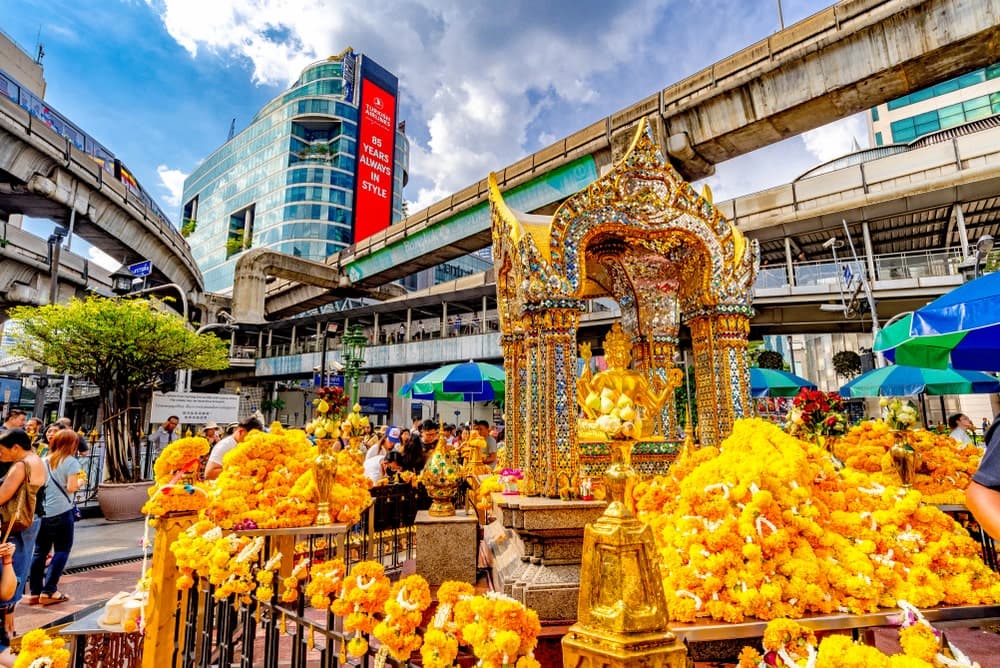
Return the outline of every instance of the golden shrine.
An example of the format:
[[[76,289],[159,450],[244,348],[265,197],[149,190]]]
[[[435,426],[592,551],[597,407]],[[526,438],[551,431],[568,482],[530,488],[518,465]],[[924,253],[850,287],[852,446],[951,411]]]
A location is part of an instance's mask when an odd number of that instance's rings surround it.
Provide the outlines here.
[[[721,443],[735,419],[751,412],[747,346],[753,282],[759,264],[757,247],[715,208],[707,191],[700,197],[662,155],[648,121],[643,120],[625,156],[607,174],[563,203],[551,217],[514,212],[506,204],[491,173],[489,181],[501,340],[507,381],[505,417],[510,466],[525,470],[552,497],[558,480],[574,477],[581,469],[580,431],[621,439],[642,440],[677,436],[678,428],[672,397],[679,380],[674,363],[681,324],[691,329],[700,439],[703,444]],[[588,299],[613,297],[623,313],[605,350],[612,368],[595,375],[577,378],[577,330]],[[591,353],[586,345],[579,351],[586,361]],[[581,408],[586,416],[582,425],[576,420]]]

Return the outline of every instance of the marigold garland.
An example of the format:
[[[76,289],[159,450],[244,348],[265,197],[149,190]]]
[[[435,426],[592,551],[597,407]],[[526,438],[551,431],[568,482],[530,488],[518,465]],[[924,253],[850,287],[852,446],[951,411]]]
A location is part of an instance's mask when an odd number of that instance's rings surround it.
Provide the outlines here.
[[[244,441],[225,456],[223,470],[210,493],[206,515],[224,529],[230,529],[248,521],[260,528],[300,527],[314,524],[318,499],[312,464],[317,453],[302,430],[283,430],[280,426],[269,432],[251,432]],[[363,509],[371,503],[361,464],[348,453],[337,453],[337,469],[329,500],[331,512],[337,522],[352,524],[357,522]]]
[[[920,493],[876,483],[868,474],[848,468],[838,471],[828,453],[814,444],[800,441],[761,419],[736,421],[732,435],[715,452],[695,453],[696,465],[682,457],[670,474],[636,487],[636,505],[642,518],[651,523],[660,553],[665,592],[675,592],[668,604],[671,620],[690,621],[703,616],[737,623],[748,616],[762,619],[797,618],[807,613],[870,612],[904,599],[922,607],[993,602],[1000,598],[1000,578],[982,562],[978,544],[948,516],[932,506],[923,505]]]
[[[306,586],[304,595],[311,607],[324,610],[330,607],[332,603],[331,599],[339,595],[342,589],[347,567],[342,559],[332,559],[324,562],[315,562],[309,570],[309,581]]]
[[[71,653],[65,647],[65,641],[60,637],[49,637],[43,629],[31,630],[21,638],[21,648],[16,657],[13,668],[27,668],[45,666],[52,668],[68,668]]]
[[[143,505],[142,512],[158,518],[169,512],[186,512],[199,511],[207,505],[207,496],[204,483],[196,480],[201,458],[209,452],[209,445],[206,439],[199,437],[185,437],[171,443],[160,453],[154,464],[155,485],[150,487],[149,492],[150,499]],[[193,478],[182,483],[185,477]]]
[[[459,642],[470,646],[484,668],[501,668],[513,664],[521,668],[528,668],[538,665],[531,654],[537,643],[537,636],[541,628],[537,613],[515,600],[496,592],[487,594],[458,600],[454,607],[454,620],[460,634]]]
[[[418,575],[411,575],[400,580],[393,585],[384,606],[384,617],[374,628],[372,633],[397,661],[406,661],[412,653],[421,647],[421,638],[416,632],[425,611],[431,604],[430,587],[425,579]]]
[[[828,635],[817,645],[815,636],[811,630],[793,620],[777,619],[768,623],[763,640],[764,656],[751,647],[744,647],[739,656],[738,668],[933,668],[947,666],[973,668],[979,666],[954,647],[950,647],[951,657],[941,653],[941,643],[934,629],[906,601],[899,601],[906,617],[898,635],[903,653],[889,656],[874,647],[856,643],[847,635]]]
[[[384,606],[390,595],[390,581],[384,574],[384,567],[380,563],[372,561],[362,561],[353,566],[343,584],[340,596],[334,601],[330,608],[333,613],[344,618],[344,633],[371,633],[376,625],[376,615],[382,612]],[[364,655],[352,652],[349,644],[348,653],[356,657]]]

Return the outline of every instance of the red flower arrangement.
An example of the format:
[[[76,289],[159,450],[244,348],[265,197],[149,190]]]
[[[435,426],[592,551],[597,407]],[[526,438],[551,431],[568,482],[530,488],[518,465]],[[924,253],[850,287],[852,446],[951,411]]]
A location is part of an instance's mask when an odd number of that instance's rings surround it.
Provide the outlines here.
[[[846,433],[848,423],[841,397],[835,392],[825,392],[803,388],[793,399],[793,406],[788,415],[788,432],[794,435],[819,436],[841,435]]]
[[[317,406],[317,414],[321,416],[335,418],[343,418],[346,412],[349,401],[349,396],[345,393],[343,388],[335,386],[324,386],[317,389],[317,400],[314,402]]]

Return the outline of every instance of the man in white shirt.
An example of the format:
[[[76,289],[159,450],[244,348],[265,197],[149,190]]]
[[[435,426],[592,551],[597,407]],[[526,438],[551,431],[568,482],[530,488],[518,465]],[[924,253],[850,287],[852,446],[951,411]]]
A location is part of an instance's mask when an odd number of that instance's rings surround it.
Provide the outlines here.
[[[261,431],[264,427],[256,417],[249,417],[239,424],[232,434],[221,440],[212,448],[206,467],[204,476],[206,480],[214,480],[221,474],[223,467],[223,461],[225,454],[229,452],[242,442],[248,433],[255,430]]]
[[[973,444],[973,440],[969,432],[975,430],[971,420],[967,415],[959,413],[953,415],[948,418],[948,426],[952,430],[950,436],[964,446]]]
[[[180,436],[176,431],[179,421],[179,416],[169,416],[150,436],[150,441],[153,447],[153,454],[157,455],[171,443],[177,440]]]

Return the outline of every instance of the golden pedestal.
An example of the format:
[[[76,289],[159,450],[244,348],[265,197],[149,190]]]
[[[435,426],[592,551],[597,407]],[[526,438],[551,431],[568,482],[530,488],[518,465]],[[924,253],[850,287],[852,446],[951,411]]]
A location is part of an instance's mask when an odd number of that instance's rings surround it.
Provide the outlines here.
[[[627,462],[616,462],[609,467],[605,476],[605,483],[611,500],[603,515],[585,528],[578,608],[578,620],[563,639],[563,665],[567,668],[609,668],[613,667],[684,668],[687,664],[687,648],[668,630],[666,601],[662,587],[652,530],[633,516],[624,502],[627,488],[635,479],[635,472]]]

